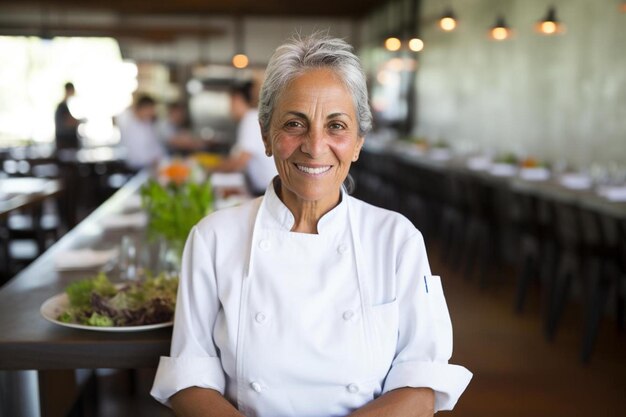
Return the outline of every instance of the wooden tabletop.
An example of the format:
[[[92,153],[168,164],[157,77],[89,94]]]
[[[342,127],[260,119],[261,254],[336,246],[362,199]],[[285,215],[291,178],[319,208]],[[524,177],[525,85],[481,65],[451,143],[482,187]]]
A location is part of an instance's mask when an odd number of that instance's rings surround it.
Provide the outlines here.
[[[107,240],[115,239],[99,225],[100,220],[109,215],[123,211],[125,203],[150,176],[146,173],[140,173],[105,203],[34,262],[0,289],[0,370],[102,368],[127,368],[156,367],[160,355],[168,355],[172,328],[167,328],[143,332],[123,333],[110,333],[66,328],[46,321],[40,314],[39,310],[42,303],[51,296],[61,293],[69,282],[93,274],[88,272],[58,272],[55,268],[55,259],[62,252],[70,249],[97,247]]]
[[[18,209],[26,207],[40,202],[47,198],[55,195],[62,191],[62,183],[58,180],[26,177],[21,178],[4,178],[0,179],[0,219],[12,211]]]

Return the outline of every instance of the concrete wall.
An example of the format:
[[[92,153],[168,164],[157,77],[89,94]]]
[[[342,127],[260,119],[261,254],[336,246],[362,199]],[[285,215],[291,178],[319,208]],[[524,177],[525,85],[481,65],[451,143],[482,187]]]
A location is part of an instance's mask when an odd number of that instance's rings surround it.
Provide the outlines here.
[[[422,0],[422,36],[427,48],[421,53],[417,78],[418,100],[417,133],[433,139],[444,138],[455,145],[465,148],[489,148],[499,152],[513,151],[523,155],[534,155],[551,160],[563,160],[578,166],[586,166],[592,161],[626,163],[626,13],[620,13],[616,0],[554,0],[558,16],[566,26],[566,33],[548,38],[535,32],[533,26],[545,14],[549,3],[544,0],[467,0],[450,2],[459,18],[457,31],[446,33],[437,28],[436,19],[443,12],[441,0]],[[498,12],[502,12],[515,32],[513,40],[498,42],[488,39],[487,32]]]

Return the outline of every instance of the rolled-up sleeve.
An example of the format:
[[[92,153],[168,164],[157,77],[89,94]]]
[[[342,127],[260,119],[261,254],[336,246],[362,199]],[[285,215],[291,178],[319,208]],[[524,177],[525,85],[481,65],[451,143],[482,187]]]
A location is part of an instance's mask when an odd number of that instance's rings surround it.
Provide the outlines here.
[[[180,390],[194,386],[213,389],[223,394],[225,387],[225,376],[212,335],[220,304],[218,297],[213,258],[213,251],[196,227],[191,232],[184,249],[175,316],[171,350],[169,357],[161,357],[151,394],[157,400],[167,405],[171,396]]]
[[[472,374],[466,368],[448,363],[452,353],[452,326],[441,284],[440,277],[431,275],[422,235],[418,233],[405,242],[398,256],[396,269],[397,277],[397,295],[399,302],[399,321],[398,344],[392,366],[385,380],[383,393],[402,387],[428,387],[435,391],[435,411],[452,409],[472,378]]]

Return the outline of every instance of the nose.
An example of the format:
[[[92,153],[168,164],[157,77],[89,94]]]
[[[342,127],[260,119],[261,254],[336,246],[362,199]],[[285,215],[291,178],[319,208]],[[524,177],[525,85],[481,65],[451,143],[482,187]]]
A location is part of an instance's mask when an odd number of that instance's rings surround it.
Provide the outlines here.
[[[301,151],[306,154],[307,154],[313,158],[323,155],[327,148],[327,140],[326,133],[322,127],[316,126],[312,126],[310,129],[308,134],[303,141],[301,147]]]

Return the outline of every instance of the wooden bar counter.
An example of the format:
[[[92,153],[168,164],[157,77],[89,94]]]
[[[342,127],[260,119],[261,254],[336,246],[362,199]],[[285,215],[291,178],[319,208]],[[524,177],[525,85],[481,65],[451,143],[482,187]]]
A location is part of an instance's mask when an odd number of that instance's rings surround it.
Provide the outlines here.
[[[166,355],[169,351],[171,328],[129,333],[103,332],[66,328],[46,321],[40,314],[40,307],[45,300],[63,291],[69,282],[93,275],[93,272],[58,272],[55,267],[55,259],[65,250],[94,247],[113,240],[99,223],[106,216],[123,211],[125,202],[134,194],[149,177],[148,173],[140,173],[74,229],[67,234],[32,264],[12,279],[0,289],[0,370],[47,370],[92,368],[143,368],[156,366],[160,355]]]

